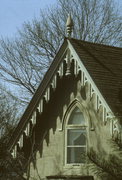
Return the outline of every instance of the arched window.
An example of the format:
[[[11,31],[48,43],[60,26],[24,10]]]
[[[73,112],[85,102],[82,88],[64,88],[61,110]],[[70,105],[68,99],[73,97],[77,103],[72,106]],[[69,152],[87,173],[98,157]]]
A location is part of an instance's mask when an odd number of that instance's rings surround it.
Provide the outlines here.
[[[85,120],[83,114],[78,107],[75,107],[75,108],[72,112],[70,116],[66,125],[66,163],[69,164],[73,163],[72,164],[76,163],[77,164],[81,163],[85,163],[86,151],[86,129]]]

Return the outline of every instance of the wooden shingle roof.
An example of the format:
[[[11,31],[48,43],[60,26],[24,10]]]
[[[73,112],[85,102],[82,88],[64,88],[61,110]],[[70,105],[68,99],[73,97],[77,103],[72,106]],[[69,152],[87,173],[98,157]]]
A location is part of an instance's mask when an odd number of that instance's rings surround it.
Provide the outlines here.
[[[114,113],[121,114],[122,114],[122,48],[115,47],[92,43],[74,39],[71,39],[70,41],[78,55],[95,83],[99,90]]]

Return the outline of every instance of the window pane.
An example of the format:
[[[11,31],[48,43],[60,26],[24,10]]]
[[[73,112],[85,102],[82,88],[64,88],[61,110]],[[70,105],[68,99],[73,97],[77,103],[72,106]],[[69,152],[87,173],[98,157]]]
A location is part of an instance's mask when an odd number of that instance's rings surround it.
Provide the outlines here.
[[[86,153],[86,148],[84,147],[68,147],[67,150],[67,163],[85,163]]]
[[[85,130],[77,129],[68,129],[67,132],[67,145],[86,145],[86,131]]]
[[[76,107],[71,114],[71,115],[68,122],[69,125],[73,124],[77,124],[80,125],[78,124],[83,125],[85,124],[85,121],[83,115],[79,109],[79,108]]]

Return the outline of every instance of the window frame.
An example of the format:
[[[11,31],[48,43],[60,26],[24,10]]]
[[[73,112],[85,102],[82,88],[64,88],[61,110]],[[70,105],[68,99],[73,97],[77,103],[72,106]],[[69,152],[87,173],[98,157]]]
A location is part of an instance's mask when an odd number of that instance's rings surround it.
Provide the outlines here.
[[[77,105],[75,105],[68,113],[67,118],[66,116],[65,129],[65,165],[69,166],[73,165],[74,166],[78,166],[86,164],[86,161],[85,163],[81,162],[83,163],[68,163],[67,160],[67,148],[71,146],[68,145],[68,130],[73,129],[71,130],[75,129],[73,130],[77,129],[76,130],[80,129],[81,130],[85,130],[86,134],[86,144],[84,145],[79,145],[79,147],[85,147],[85,154],[87,151],[87,132],[86,127],[87,129],[86,122],[83,112],[79,106]],[[83,115],[84,119],[84,121],[85,123],[81,125],[82,124],[76,124],[78,125],[74,124],[70,124],[70,126],[68,123],[73,111],[76,109],[74,108],[78,108]],[[73,145],[72,147],[77,147]]]

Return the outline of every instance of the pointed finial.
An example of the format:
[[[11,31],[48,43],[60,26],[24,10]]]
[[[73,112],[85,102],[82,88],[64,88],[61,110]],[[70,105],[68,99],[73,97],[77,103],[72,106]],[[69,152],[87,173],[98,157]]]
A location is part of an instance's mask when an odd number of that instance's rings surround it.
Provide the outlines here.
[[[70,14],[69,13],[66,24],[67,35],[70,39],[71,35],[73,28],[73,21]]]

